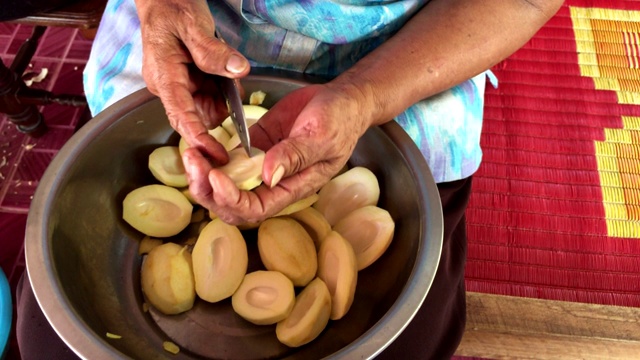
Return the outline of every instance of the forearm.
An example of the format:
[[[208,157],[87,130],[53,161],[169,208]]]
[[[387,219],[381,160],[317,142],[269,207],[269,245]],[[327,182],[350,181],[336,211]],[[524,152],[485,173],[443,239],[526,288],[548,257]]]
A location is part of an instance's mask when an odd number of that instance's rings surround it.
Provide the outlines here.
[[[368,116],[372,125],[377,125],[390,120],[418,101],[448,89],[488,69],[517,50],[537,32],[558,9],[562,2],[558,0],[452,0],[432,0],[411,19],[397,34],[336,79],[331,84],[349,92],[365,103],[370,112]]]

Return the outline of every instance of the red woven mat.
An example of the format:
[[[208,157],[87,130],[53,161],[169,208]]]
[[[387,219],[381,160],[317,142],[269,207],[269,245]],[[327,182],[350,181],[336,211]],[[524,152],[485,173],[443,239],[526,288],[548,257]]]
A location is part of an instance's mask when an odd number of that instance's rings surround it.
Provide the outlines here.
[[[523,48],[493,69],[500,82],[497,89],[488,88],[482,141],[484,161],[476,175],[468,215],[469,250],[466,276],[468,290],[487,293],[602,304],[640,307],[640,1],[589,1],[569,0],[550,22]]]

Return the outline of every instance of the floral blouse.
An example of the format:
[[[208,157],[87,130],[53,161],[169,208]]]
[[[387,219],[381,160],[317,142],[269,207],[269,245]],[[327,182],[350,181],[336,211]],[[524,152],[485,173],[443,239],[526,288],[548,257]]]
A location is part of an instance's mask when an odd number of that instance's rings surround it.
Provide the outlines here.
[[[248,58],[253,67],[266,67],[299,72],[323,77],[329,79],[341,73],[394,34],[406,21],[426,4],[429,0],[335,0],[331,1],[315,0],[292,1],[286,0],[238,0],[216,1],[209,0],[209,8],[224,39]],[[449,90],[416,103],[395,119],[410,136],[422,152],[437,182],[448,182],[471,176],[480,165],[482,154],[480,143],[486,77],[487,73],[478,75]],[[133,0],[109,0],[92,49],[90,58],[84,71],[85,91],[91,112],[95,115],[121,98],[145,86],[141,75],[142,53],[139,21]]]

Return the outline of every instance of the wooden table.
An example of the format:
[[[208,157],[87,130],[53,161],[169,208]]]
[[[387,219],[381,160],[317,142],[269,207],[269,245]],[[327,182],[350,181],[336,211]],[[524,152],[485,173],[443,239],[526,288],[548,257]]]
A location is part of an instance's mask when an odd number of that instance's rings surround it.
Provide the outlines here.
[[[456,355],[494,359],[640,359],[640,309],[628,307],[610,306],[495,295],[471,292],[467,294],[467,328]]]

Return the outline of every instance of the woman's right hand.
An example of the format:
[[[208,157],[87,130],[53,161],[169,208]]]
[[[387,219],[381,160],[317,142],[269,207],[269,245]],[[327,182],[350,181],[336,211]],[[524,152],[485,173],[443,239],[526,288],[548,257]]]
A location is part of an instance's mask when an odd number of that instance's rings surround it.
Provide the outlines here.
[[[171,125],[186,141],[190,146],[195,148],[215,163],[224,164],[228,159],[227,153],[222,145],[217,142],[206,131],[219,125],[228,115],[225,102],[210,74],[234,78],[239,78],[248,74],[250,69],[249,62],[236,50],[215,38],[215,23],[205,0],[135,0],[141,24],[141,33],[143,49],[143,76],[149,90],[160,98],[164,106]]]

